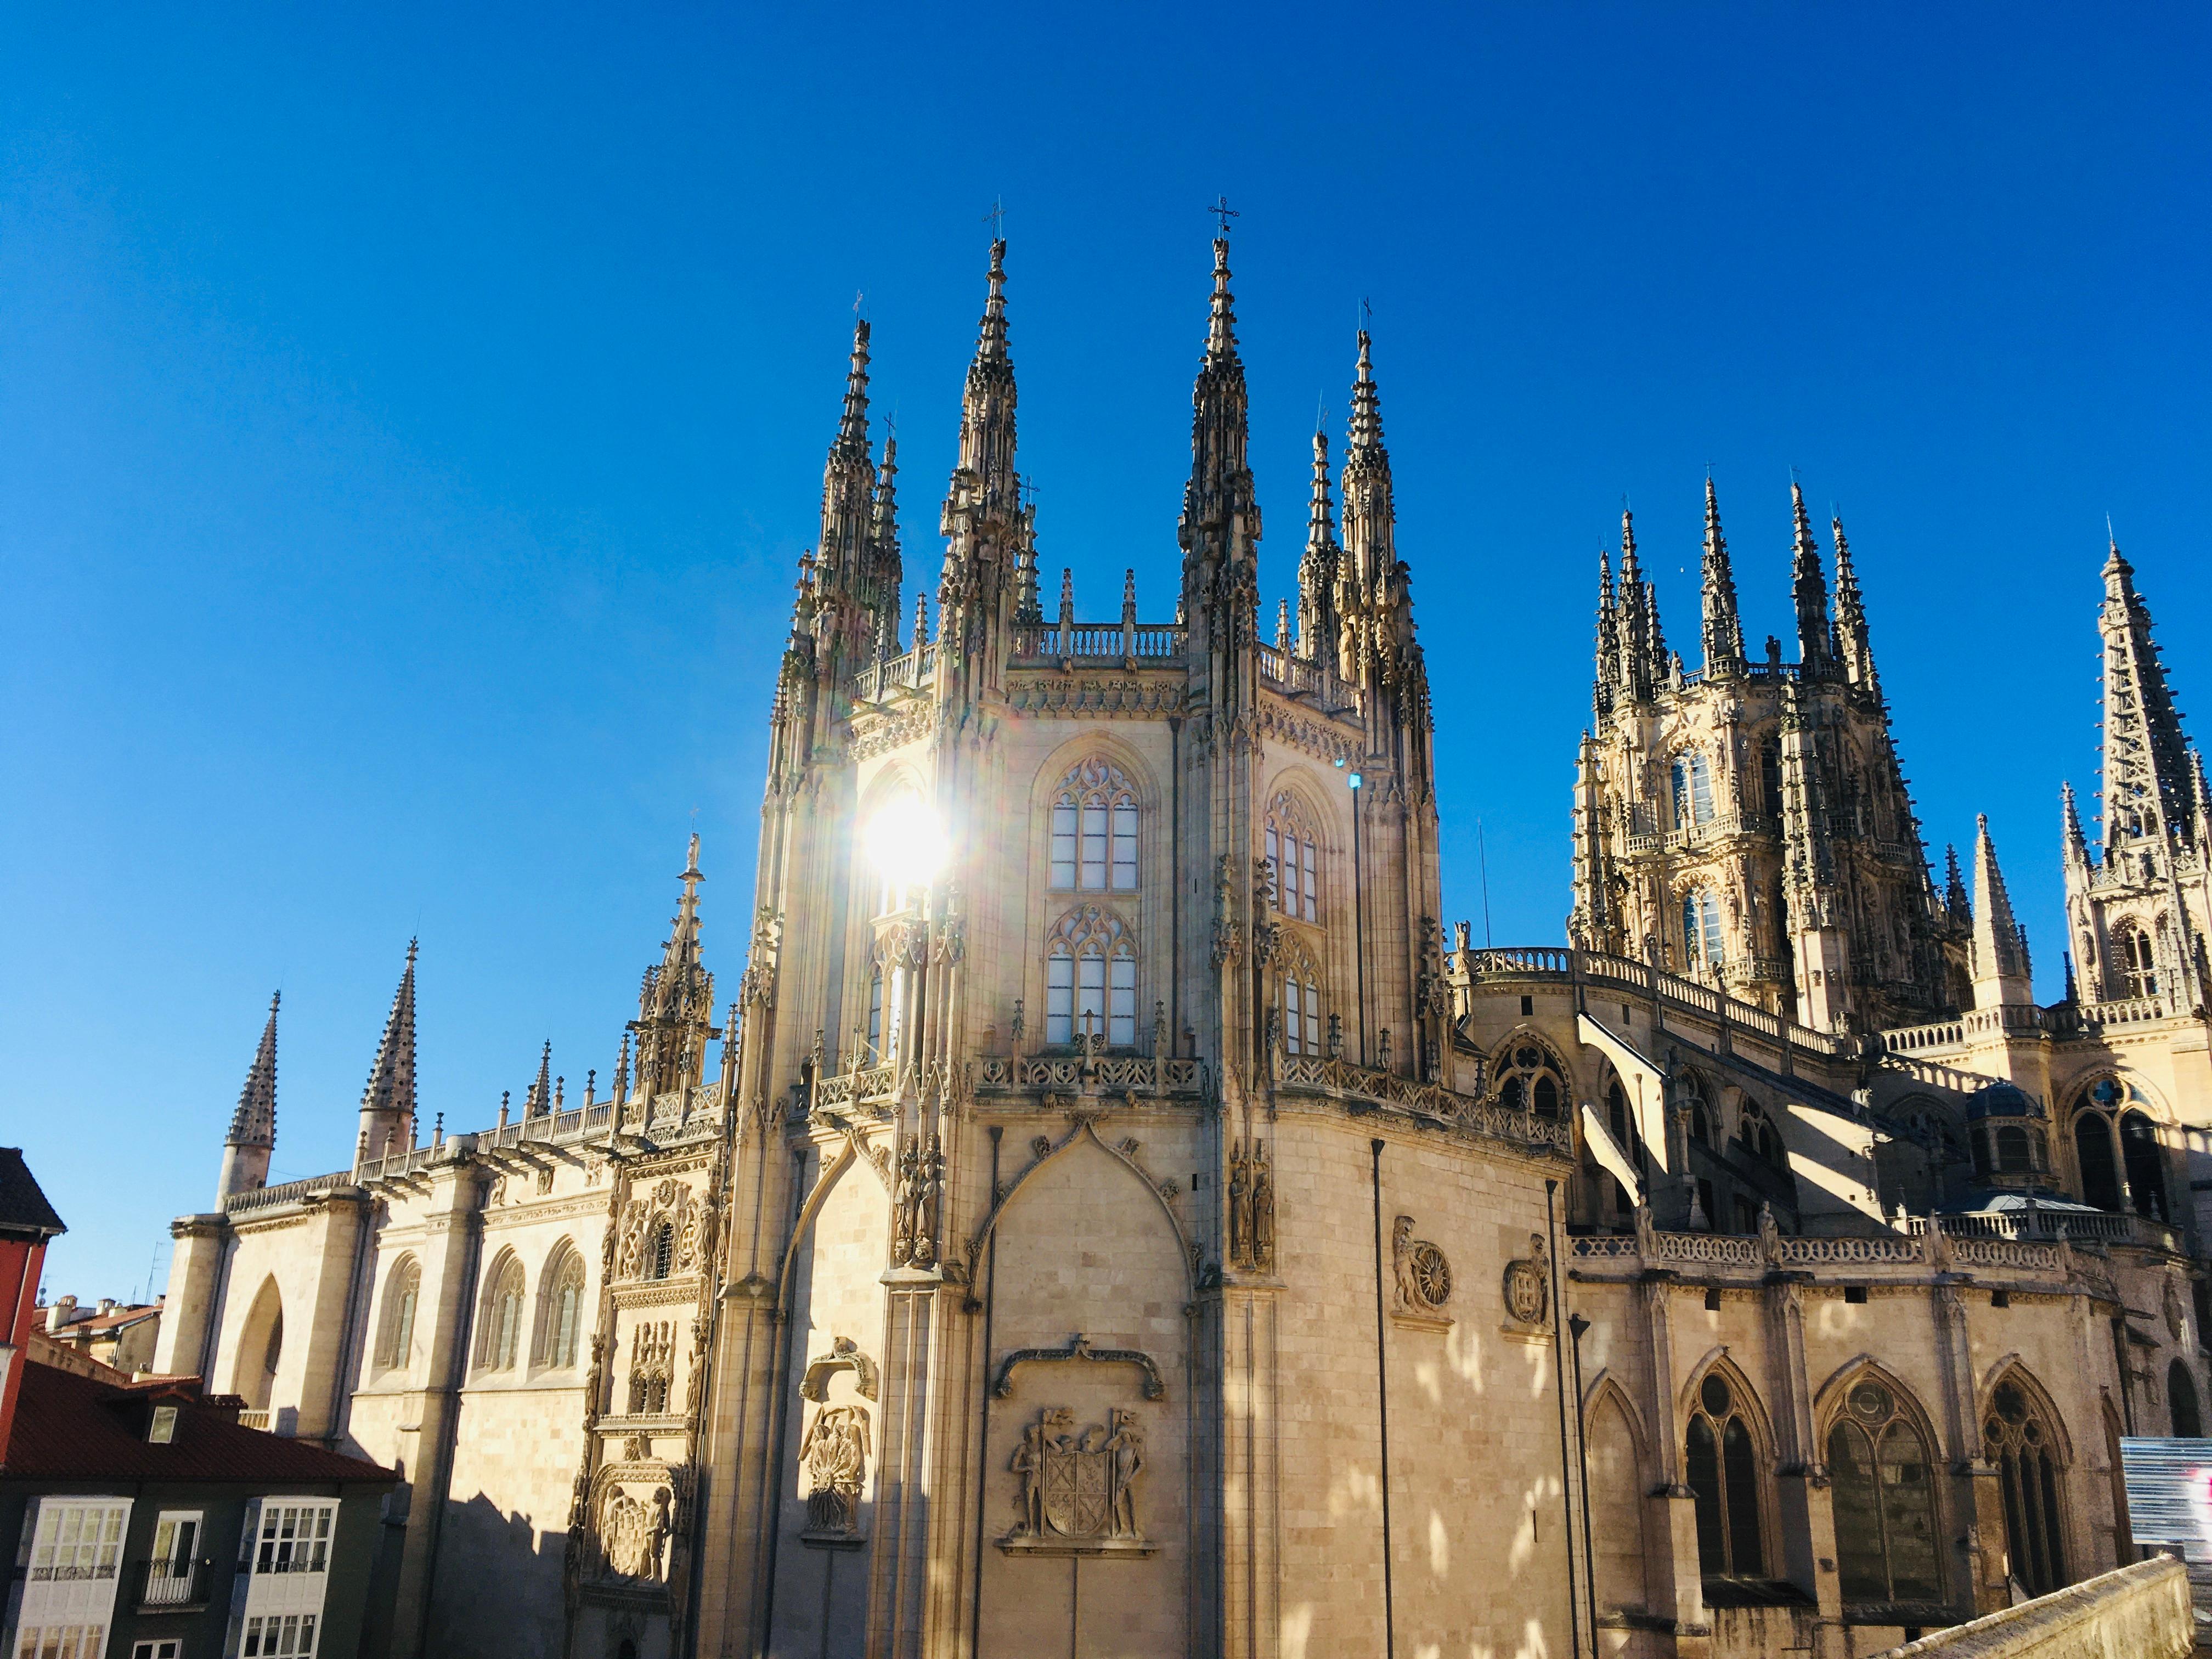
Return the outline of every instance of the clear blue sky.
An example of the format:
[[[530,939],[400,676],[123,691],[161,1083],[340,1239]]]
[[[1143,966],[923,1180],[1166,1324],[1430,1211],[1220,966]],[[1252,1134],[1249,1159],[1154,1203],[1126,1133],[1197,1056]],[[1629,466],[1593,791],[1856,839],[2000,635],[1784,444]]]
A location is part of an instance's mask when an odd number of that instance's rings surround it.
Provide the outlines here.
[[[1570,778],[1587,704],[1595,556],[1630,495],[1675,641],[1692,642],[1701,478],[1714,468],[1753,640],[1787,622],[1788,469],[1845,516],[1931,854],[1989,812],[2048,997],[2058,988],[2057,786],[2094,781],[2094,605],[2108,511],[2156,611],[2185,708],[2212,719],[2206,645],[2208,14],[2197,8],[1017,9],[378,7],[11,7],[0,27],[0,609],[7,714],[0,725],[0,1060],[5,1122],[71,1224],[48,1279],[85,1297],[136,1289],[174,1214],[202,1208],[270,988],[284,988],[277,1179],[337,1168],[407,937],[421,931],[423,1108],[470,1127],[528,1081],[544,1037],[572,1084],[607,1067],[671,909],[686,831],[702,833],[710,961],[733,989],[748,905],[767,702],[796,556],[811,543],[856,289],[875,325],[877,411],[898,414],[908,571],[929,573],[994,197],[1005,198],[1024,467],[1036,480],[1046,565],[1073,564],[1083,608],[1110,616],[1129,564],[1151,614],[1168,609],[1215,194],[1231,198],[1270,616],[1297,558],[1316,398],[1340,423],[1358,301],[1370,300],[1406,555],[1437,684],[1450,914],[1481,919],[1474,824],[1484,821],[1497,939],[1556,941],[1567,906]]]

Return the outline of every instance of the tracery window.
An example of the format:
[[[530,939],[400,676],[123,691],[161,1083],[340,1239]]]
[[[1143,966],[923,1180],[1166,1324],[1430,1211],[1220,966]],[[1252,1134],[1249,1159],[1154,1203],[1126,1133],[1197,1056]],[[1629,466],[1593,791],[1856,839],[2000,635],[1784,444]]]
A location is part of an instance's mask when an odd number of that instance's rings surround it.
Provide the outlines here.
[[[1542,1046],[1523,1036],[1512,1041],[1492,1059],[1492,1073],[1500,1103],[1512,1109],[1531,1111],[1544,1117],[1558,1117],[1567,1093],[1563,1079],[1565,1067]]]
[[[1275,890],[1276,907],[1283,915],[1313,923],[1319,921],[1318,867],[1319,854],[1316,837],[1288,792],[1278,795],[1269,809],[1265,829],[1265,855]]]
[[[1722,965],[1724,954],[1720,908],[1717,896],[1711,888],[1698,887],[1687,890],[1683,898],[1683,935],[1686,970],[1692,972],[1717,970]]]
[[[2143,998],[2157,996],[2159,988],[2155,947],[2151,934],[2138,925],[2124,922],[2113,935],[2112,956],[2121,981],[2118,989],[2124,997]]]
[[[514,1369],[523,1324],[526,1291],[523,1268],[512,1255],[504,1256],[495,1268],[483,1303],[477,1354],[477,1366],[489,1370],[507,1370]]]
[[[1118,915],[1096,904],[1085,904],[1069,913],[1054,928],[1047,941],[1046,1042],[1050,1045],[1070,1044],[1083,1036],[1101,1036],[1111,1047],[1133,1047],[1136,1041],[1137,963],[1133,938]]]
[[[1843,1599],[1848,1603],[1935,1603],[1942,1600],[1933,1479],[1925,1437],[1892,1389],[1871,1376],[1852,1384],[1827,1439]]]
[[[1676,829],[1687,830],[1711,823],[1715,816],[1708,760],[1703,752],[1693,750],[1676,757],[1672,765],[1672,778]]]
[[[551,1256],[541,1281],[535,1359],[538,1365],[557,1368],[573,1367],[576,1360],[585,1285],[585,1270],[581,1257],[564,1239]]]
[[[389,1276],[385,1297],[384,1313],[377,1348],[377,1363],[390,1369],[406,1365],[411,1358],[414,1326],[419,1301],[421,1274],[420,1265],[411,1255],[404,1258]]]
[[[1138,803],[1134,788],[1119,769],[1095,756],[1075,766],[1055,795],[1050,815],[1050,886],[1056,890],[1133,890],[1137,886]]]
[[[2050,1594],[2066,1584],[2059,1469],[2055,1437],[2025,1389],[2009,1379],[1995,1389],[1984,1428],[1984,1455],[2000,1473],[2011,1574],[2033,1595]]]
[[[1704,1378],[1686,1436],[1686,1474],[1694,1498],[1701,1574],[1709,1578],[1759,1578],[1765,1575],[1759,1476],[1755,1443],[1735,1382],[1717,1369]]]
[[[1282,1042],[1285,1052],[1291,1054],[1321,1055],[1323,1052],[1322,996],[1317,969],[1304,951],[1293,949],[1286,954],[1282,965]]]
[[[1740,1115],[1738,1137],[1747,1152],[1776,1169],[1786,1169],[1787,1160],[1782,1140],[1763,1109],[1755,1101],[1745,1100]]]
[[[2083,1201],[2110,1212],[2130,1210],[2160,1223],[2170,1219],[2171,1208],[2166,1178],[2166,1162],[2154,1121],[2144,1109],[2151,1103],[2141,1090],[2122,1078],[2109,1075],[2098,1079],[2083,1092],[2074,1115],[2074,1133]]]

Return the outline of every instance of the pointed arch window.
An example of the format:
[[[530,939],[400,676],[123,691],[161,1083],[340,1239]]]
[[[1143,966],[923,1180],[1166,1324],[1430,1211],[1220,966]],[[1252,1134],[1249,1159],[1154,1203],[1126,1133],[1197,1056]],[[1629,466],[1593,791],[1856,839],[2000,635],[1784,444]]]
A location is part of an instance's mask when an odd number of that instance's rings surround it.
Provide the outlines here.
[[[1735,1381],[1717,1370],[1703,1379],[1686,1434],[1685,1473],[1693,1496],[1701,1573],[1707,1578],[1759,1578],[1765,1576],[1765,1552],[1761,1518],[1761,1484],[1755,1444]]]
[[[2118,970],[2119,985],[2116,988],[2123,997],[2148,998],[2159,994],[2159,981],[2155,946],[2151,934],[2138,924],[2124,921],[2113,933],[2112,957]]]
[[[1119,917],[1099,905],[1085,904],[1061,919],[1047,940],[1046,1042],[1049,1045],[1071,1044],[1082,1036],[1098,1036],[1113,1048],[1133,1047],[1136,1042],[1137,959],[1133,937]]]
[[[2186,1361],[2176,1357],[2169,1364],[2167,1382],[2171,1433],[2177,1438],[2203,1438],[2202,1419],[2195,1382]]]
[[[2144,1092],[2121,1077],[2107,1075],[2094,1080],[2079,1098],[2074,1118],[2074,1135],[2082,1201],[2117,1213],[2129,1210],[2162,1224],[2171,1218],[2171,1201],[2166,1178],[2166,1159]]]
[[[1288,951],[1283,963],[1281,982],[1282,1039],[1285,1053],[1294,1055],[1321,1056],[1324,1052],[1322,1000],[1319,974],[1310,956],[1301,948]]]
[[[1869,1376],[1851,1385],[1827,1441],[1843,1598],[1850,1604],[1938,1603],[1942,1598],[1933,1476],[1925,1437],[1893,1390],[1884,1382]]]
[[[1994,1389],[1984,1429],[1984,1455],[1999,1470],[2011,1575],[2034,1596],[2052,1593],[2068,1582],[2064,1557],[2060,1472],[2055,1436],[2025,1388],[2008,1380]]]
[[[869,987],[866,1025],[866,1054],[871,1062],[879,1061],[884,1054],[884,1031],[885,1005],[885,987],[884,972],[879,965],[872,970]]]
[[[1724,955],[1720,908],[1717,896],[1710,887],[1692,888],[1683,896],[1682,924],[1686,966],[1690,972],[1714,972],[1722,966]]]
[[[1558,1117],[1567,1095],[1563,1066],[1546,1048],[1523,1036],[1510,1042],[1492,1059],[1492,1072],[1499,1103],[1511,1109],[1529,1111],[1544,1117]]]
[[[525,1291],[524,1273],[520,1263],[511,1255],[503,1258],[495,1270],[483,1304],[477,1359],[479,1369],[497,1371],[513,1370],[516,1364],[524,1321]]]
[[[1292,796],[1286,791],[1277,796],[1268,810],[1264,832],[1265,857],[1274,890],[1276,908],[1284,915],[1310,922],[1320,921],[1317,839]]]
[[[1715,817],[1709,763],[1704,752],[1693,750],[1677,757],[1673,763],[1672,777],[1676,829],[1687,830],[1709,824]]]
[[[1138,838],[1139,811],[1134,787],[1119,769],[1095,756],[1079,763],[1061,783],[1050,811],[1050,886],[1056,890],[1133,890],[1138,885]]]
[[[564,1240],[550,1261],[543,1277],[538,1310],[535,1362],[541,1366],[566,1369],[576,1364],[586,1278],[582,1258]]]
[[[420,1294],[421,1272],[418,1261],[411,1256],[404,1257],[388,1278],[376,1352],[378,1365],[387,1369],[405,1367],[411,1360],[413,1336]]]

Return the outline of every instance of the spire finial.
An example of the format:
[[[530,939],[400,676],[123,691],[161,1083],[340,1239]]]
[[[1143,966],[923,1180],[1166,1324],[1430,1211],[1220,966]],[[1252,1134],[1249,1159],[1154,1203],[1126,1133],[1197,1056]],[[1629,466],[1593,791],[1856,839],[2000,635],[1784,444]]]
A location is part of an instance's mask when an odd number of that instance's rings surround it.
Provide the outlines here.
[[[868,446],[867,398],[870,328],[867,319],[856,314],[843,408],[837,443],[841,453],[866,454]]]
[[[277,1026],[282,990],[273,993],[265,1024],[233,1118],[226,1144],[232,1146],[273,1147],[275,1134]]]
[[[418,941],[410,939],[406,953],[406,964],[394,996],[361,1102],[364,1130],[371,1127],[371,1119],[380,1123],[412,1118],[416,1109],[416,970]]]
[[[1723,675],[1740,672],[1744,664],[1743,640],[1731,565],[1718,512],[1715,483],[1709,469],[1705,485],[1705,538],[1702,564],[1703,651],[1707,671]]]
[[[1234,331],[1233,295],[1230,289],[1231,271],[1228,261],[1230,246],[1225,229],[1214,240],[1213,283],[1210,303],[1207,357],[1210,362],[1235,356],[1237,343]]]
[[[1794,530],[1793,551],[1793,596],[1797,620],[1801,664],[1806,672],[1816,674],[1826,670],[1830,662],[1832,630],[1826,579],[1802,490],[1792,468],[1791,490]]]

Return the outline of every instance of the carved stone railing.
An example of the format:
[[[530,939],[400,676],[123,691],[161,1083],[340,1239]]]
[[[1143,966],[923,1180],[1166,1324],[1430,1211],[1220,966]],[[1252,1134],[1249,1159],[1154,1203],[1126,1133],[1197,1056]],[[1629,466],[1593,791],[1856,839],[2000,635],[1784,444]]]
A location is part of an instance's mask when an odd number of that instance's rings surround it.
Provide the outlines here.
[[[1631,855],[1678,850],[1741,834],[1769,833],[1773,828],[1771,820],[1757,813],[1729,813],[1719,815],[1698,823],[1664,831],[1650,831],[1629,836],[1625,850]]]
[[[894,1063],[869,1066],[822,1079],[816,1091],[815,1103],[816,1109],[833,1109],[895,1097],[899,1091],[900,1068]]]
[[[857,702],[881,702],[900,691],[925,687],[933,672],[938,647],[933,642],[884,661],[869,664],[852,675],[848,681],[849,692]]]
[[[1141,623],[1126,620],[1109,623],[1043,622],[1017,624],[1013,629],[1012,653],[1016,659],[1166,664],[1182,658],[1187,630],[1180,624]]]
[[[223,1200],[224,1212],[234,1214],[301,1200],[356,1185],[356,1176],[350,1172],[338,1172],[285,1182],[229,1195]]]
[[[1635,1264],[1649,1267],[1707,1267],[1752,1271],[1888,1267],[1929,1272],[1980,1268],[2059,1275],[2067,1270],[2065,1244],[2000,1237],[1954,1236],[1947,1224],[1940,1246],[1925,1237],[1924,1218],[1915,1218],[1913,1233],[1834,1237],[1771,1237],[1672,1231],[1576,1237],[1571,1241],[1571,1254],[1579,1260]]]
[[[1133,1093],[1170,1096],[1198,1096],[1205,1091],[1204,1063],[1197,1059],[1111,1054],[1088,1057],[1079,1054],[1029,1056],[988,1056],[974,1062],[974,1085],[978,1092],[994,1093],[1033,1091],[1073,1095],[1088,1091]]]
[[[2076,1244],[2112,1245],[2179,1251],[2179,1243],[2173,1229],[2150,1218],[2126,1212],[2088,1212],[2025,1206],[2012,1210],[1948,1214],[1936,1218],[1944,1233],[1956,1242],[1972,1239],[2057,1241],[2063,1237]],[[1907,1225],[1915,1237],[1925,1233],[1928,1218],[1912,1217]]]
[[[1507,1107],[1431,1083],[1361,1066],[1346,1060],[1310,1055],[1282,1055],[1274,1080],[1279,1091],[1318,1093],[1352,1107],[1391,1108],[1433,1122],[1516,1146],[1529,1146],[1571,1156],[1574,1134],[1571,1122]]]

